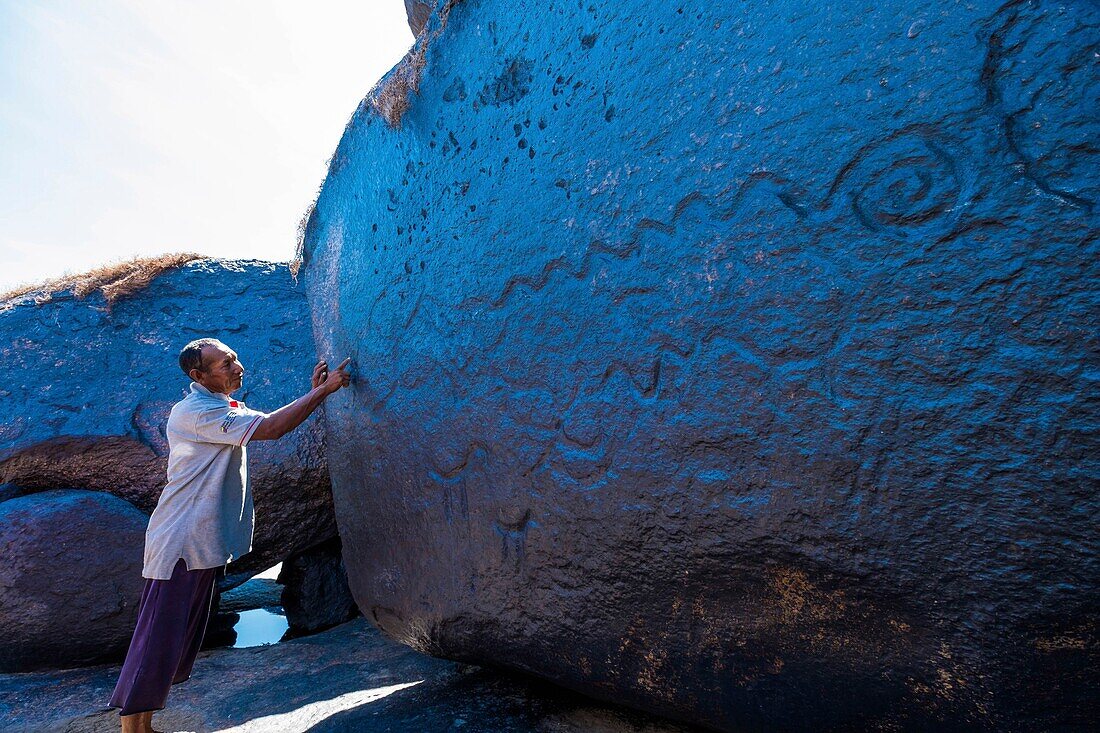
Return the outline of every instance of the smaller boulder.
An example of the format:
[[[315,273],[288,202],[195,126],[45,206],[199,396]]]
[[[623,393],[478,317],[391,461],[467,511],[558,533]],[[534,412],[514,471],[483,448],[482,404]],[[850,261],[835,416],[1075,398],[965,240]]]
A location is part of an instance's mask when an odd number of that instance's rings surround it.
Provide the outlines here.
[[[222,590],[220,594],[220,612],[239,612],[256,609],[278,609],[281,604],[281,597],[282,589],[274,579],[254,577],[244,583],[231,589]]]
[[[0,672],[21,672],[39,669],[74,666],[123,658],[132,636],[143,585],[142,564],[147,516],[128,502],[109,493],[74,490],[53,490],[9,499],[0,503],[0,624],[5,638],[0,646]]]
[[[334,538],[284,560],[277,582],[284,586],[281,596],[282,605],[287,618],[290,636],[310,634],[350,620],[360,614],[349,588],[341,551],[340,538]]]

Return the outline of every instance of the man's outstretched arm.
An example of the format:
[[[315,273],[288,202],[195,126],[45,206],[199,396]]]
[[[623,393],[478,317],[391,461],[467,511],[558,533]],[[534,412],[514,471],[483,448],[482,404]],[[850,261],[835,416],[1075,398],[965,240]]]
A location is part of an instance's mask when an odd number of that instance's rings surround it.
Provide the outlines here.
[[[331,394],[350,384],[350,376],[345,370],[351,360],[349,356],[334,372],[328,373],[326,362],[322,361],[315,366],[312,378],[313,388],[303,396],[271,413],[260,422],[251,436],[251,441],[264,440],[274,440],[282,437],[298,426]]]

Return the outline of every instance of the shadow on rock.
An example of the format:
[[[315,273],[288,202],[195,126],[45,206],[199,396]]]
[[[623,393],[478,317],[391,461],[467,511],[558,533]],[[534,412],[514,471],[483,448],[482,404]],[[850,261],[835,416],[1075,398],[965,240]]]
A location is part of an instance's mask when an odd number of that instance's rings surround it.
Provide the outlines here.
[[[591,699],[522,675],[493,669],[459,665],[447,675],[409,687],[329,717],[310,728],[308,733],[353,733],[365,730],[397,733],[401,731],[536,731],[551,733],[687,733],[702,729],[661,720],[637,712],[594,703]]]

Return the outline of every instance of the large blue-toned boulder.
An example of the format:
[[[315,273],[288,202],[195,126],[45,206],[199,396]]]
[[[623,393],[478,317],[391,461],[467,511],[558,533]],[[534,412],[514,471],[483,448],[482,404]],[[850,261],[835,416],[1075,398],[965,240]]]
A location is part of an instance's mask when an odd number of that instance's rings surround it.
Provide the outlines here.
[[[315,355],[303,285],[294,280],[285,263],[202,259],[160,268],[161,257],[120,278],[117,266],[94,288],[95,272],[0,302],[0,412],[7,417],[0,423],[0,482],[17,488],[20,493],[71,486],[114,493],[148,513],[154,508],[166,478],[168,447],[164,432],[169,409],[188,391],[189,379],[178,369],[178,352],[188,341],[205,336],[220,338],[238,352],[246,369],[244,388],[235,395],[257,409],[273,411],[307,391]],[[249,456],[256,515],[253,551],[228,567],[230,584],[336,535],[320,420],[313,419],[282,440],[250,444]]]
[[[78,665],[123,657],[133,634],[142,587],[142,545],[148,518],[138,509],[110,493],[55,489],[0,502],[0,645],[0,672],[21,672],[36,669]]]
[[[1097,538],[1100,270],[1097,107],[1100,10],[1091,2],[656,2],[439,1],[409,56],[372,91],[348,125],[305,233],[305,274],[320,351],[355,357],[358,378],[326,406],[328,456],[349,581],[359,606],[390,635],[433,654],[511,666],[595,695],[726,729],[1036,729],[1089,722],[1094,708],[1098,583]]]

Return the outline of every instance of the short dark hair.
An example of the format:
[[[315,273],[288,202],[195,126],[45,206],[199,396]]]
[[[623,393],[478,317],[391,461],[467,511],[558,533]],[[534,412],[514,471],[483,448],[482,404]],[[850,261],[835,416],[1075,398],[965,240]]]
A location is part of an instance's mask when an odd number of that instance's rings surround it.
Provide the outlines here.
[[[192,369],[198,369],[204,372],[202,358],[202,349],[207,346],[221,346],[222,342],[213,338],[202,338],[189,342],[179,354],[179,366],[185,374],[189,376]]]

